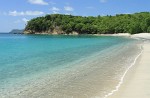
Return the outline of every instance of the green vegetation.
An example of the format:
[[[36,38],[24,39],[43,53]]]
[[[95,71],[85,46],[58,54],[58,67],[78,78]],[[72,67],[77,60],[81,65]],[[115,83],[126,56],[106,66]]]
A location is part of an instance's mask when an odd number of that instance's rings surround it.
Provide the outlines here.
[[[93,16],[85,17],[80,16],[64,15],[58,14],[46,15],[45,17],[41,17],[35,18],[29,21],[25,29],[25,32],[31,33],[33,34],[37,32],[39,33],[43,33],[43,32],[47,33],[51,33],[56,32],[60,34],[62,33],[64,34],[68,34],[73,32],[77,32],[80,34],[104,34],[123,33],[130,33],[132,34],[146,32],[150,32],[150,13],[148,12],[140,12],[142,13],[128,14],[118,14],[115,16],[106,15],[108,16],[103,16],[91,17]]]

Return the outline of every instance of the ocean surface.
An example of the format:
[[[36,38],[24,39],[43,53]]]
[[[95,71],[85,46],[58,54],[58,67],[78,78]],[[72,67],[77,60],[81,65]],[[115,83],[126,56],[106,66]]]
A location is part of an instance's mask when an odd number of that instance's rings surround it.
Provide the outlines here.
[[[141,50],[140,41],[134,39],[122,37],[96,36],[89,36],[85,35],[79,36],[73,36],[41,35],[20,35],[4,34],[0,34],[0,98],[103,98],[109,93],[116,88],[121,79],[123,75],[131,65]]]

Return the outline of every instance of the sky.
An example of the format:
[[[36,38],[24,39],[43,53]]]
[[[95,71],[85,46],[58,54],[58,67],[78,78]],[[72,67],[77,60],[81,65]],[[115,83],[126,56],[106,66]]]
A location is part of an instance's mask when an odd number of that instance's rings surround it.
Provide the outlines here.
[[[150,12],[150,6],[149,8],[150,2],[150,0],[0,0],[0,32],[8,32],[12,30],[13,29],[24,29],[27,22],[28,21],[33,18],[46,15],[47,14],[67,14],[85,16],[95,16],[99,15],[103,16],[106,15],[125,14],[130,14],[138,12]]]

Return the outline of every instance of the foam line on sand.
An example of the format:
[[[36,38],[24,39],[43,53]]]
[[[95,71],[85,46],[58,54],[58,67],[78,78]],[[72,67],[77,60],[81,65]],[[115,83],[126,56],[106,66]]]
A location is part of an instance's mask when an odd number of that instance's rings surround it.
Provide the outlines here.
[[[141,55],[143,51],[142,45],[141,47],[141,51],[136,57],[133,63],[131,63],[131,64],[127,69],[121,78],[120,81],[116,87],[116,88],[106,95],[105,96],[104,98],[108,98],[106,97],[110,96],[115,92],[119,90],[119,88],[123,82],[124,80],[124,78],[129,70],[131,70],[129,69],[133,67],[131,66],[134,66],[137,60]]]

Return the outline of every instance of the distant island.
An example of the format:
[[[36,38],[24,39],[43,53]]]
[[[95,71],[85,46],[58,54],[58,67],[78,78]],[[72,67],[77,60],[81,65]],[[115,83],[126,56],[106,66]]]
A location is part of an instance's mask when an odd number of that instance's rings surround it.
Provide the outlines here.
[[[150,12],[139,12],[141,13],[127,14],[118,14],[114,16],[109,15],[105,16],[100,16],[100,15],[95,17],[91,16],[86,17],[80,16],[65,15],[59,14],[54,14],[48,15],[41,17],[39,17],[32,19],[29,21],[28,22],[24,32],[26,34],[109,34],[124,33],[128,33],[133,34],[145,32],[150,32]]]
[[[24,32],[24,30],[14,29],[8,33],[13,34],[23,34]]]

